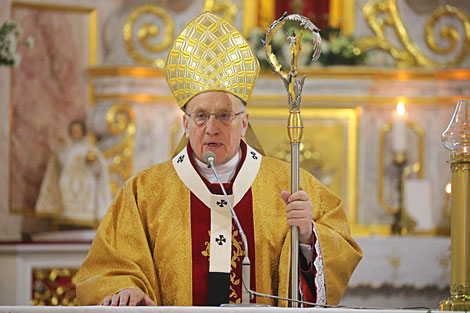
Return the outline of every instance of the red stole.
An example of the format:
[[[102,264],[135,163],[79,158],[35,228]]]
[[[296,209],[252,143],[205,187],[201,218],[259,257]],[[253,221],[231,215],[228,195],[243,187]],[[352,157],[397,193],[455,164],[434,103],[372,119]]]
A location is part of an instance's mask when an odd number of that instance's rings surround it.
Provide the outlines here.
[[[190,198],[191,214],[192,256],[192,289],[193,305],[207,305],[208,274],[209,272],[209,251],[208,247],[210,240],[209,229],[210,231],[210,209],[191,192]],[[251,281],[250,288],[256,290],[255,269],[255,249],[253,219],[252,192],[250,188],[234,208],[248,241],[249,253],[249,257],[251,264]],[[230,302],[233,303],[241,302],[242,288],[242,263],[244,252],[242,240],[234,221],[232,219],[232,261],[230,277]],[[198,172],[191,148],[188,142],[188,155],[194,168],[199,174],[211,193],[221,195],[223,194],[219,184],[211,184]],[[233,183],[246,157],[247,146],[242,142],[241,146],[242,150],[242,155],[234,176],[229,184],[224,184],[227,194],[231,195]]]

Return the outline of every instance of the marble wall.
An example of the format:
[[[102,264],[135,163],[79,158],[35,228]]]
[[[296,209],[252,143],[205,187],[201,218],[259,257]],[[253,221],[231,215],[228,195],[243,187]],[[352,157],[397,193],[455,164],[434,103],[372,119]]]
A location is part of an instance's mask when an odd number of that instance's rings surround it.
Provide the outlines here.
[[[160,72],[151,77],[139,78],[118,74],[95,78],[88,69],[113,68],[139,65],[128,53],[122,31],[131,11],[139,5],[150,3],[160,5],[173,17],[175,35],[204,5],[204,0],[154,1],[139,0],[131,3],[123,0],[91,1],[67,0],[32,0],[27,3],[61,5],[97,9],[97,36],[96,61],[89,62],[88,17],[78,17],[65,11],[44,12],[37,9],[17,9],[15,17],[27,32],[36,38],[36,48],[29,50],[22,47],[23,61],[20,67],[11,69],[0,67],[0,114],[2,121],[0,129],[0,161],[5,165],[0,168],[0,216],[0,240],[18,240],[23,232],[30,233],[47,229],[50,225],[39,223],[33,218],[9,213],[10,207],[29,209],[33,206],[46,161],[57,139],[66,136],[66,124],[73,118],[85,117],[89,111],[88,82],[94,86],[94,104],[98,106],[127,105],[132,109],[136,122],[135,144],[133,158],[133,170],[136,171],[169,158],[180,132],[177,127],[170,133],[169,128],[178,124],[180,114]],[[377,201],[377,169],[378,137],[381,127],[390,120],[398,96],[407,97],[409,117],[421,126],[425,133],[425,175],[432,187],[433,216],[436,221],[442,220],[443,186],[451,179],[447,163],[448,155],[440,143],[440,135],[451,115],[457,97],[468,96],[469,84],[467,79],[435,79],[430,71],[420,76],[419,71],[414,71],[415,77],[404,79],[396,72],[384,72],[370,67],[361,70],[331,68],[310,70],[304,91],[303,106],[312,108],[337,107],[360,108],[359,125],[357,188],[353,192],[357,193],[358,224],[382,224],[390,222],[391,218]],[[418,26],[409,28],[410,36],[428,53],[422,34],[427,15],[443,1],[426,1],[426,9],[413,6],[412,1],[401,0],[396,2],[405,23]],[[267,73],[259,79],[253,95],[253,106],[279,106],[285,104],[285,93],[282,83]],[[367,0],[355,1],[356,9],[356,36],[361,37],[373,34],[364,19],[361,7]],[[7,10],[0,10],[0,21],[9,20],[12,12],[12,0],[5,0],[1,5]],[[151,55],[138,47],[136,51],[145,56],[163,59],[166,55],[166,49]],[[464,10],[468,9],[468,2],[455,0],[450,3]],[[241,13],[233,21],[241,29]],[[167,26],[159,23],[160,36]],[[468,66],[470,61],[468,57],[462,66]],[[150,20],[146,16],[140,24]],[[142,101],[142,95],[148,95],[147,99]],[[243,1],[233,1],[240,6]]]

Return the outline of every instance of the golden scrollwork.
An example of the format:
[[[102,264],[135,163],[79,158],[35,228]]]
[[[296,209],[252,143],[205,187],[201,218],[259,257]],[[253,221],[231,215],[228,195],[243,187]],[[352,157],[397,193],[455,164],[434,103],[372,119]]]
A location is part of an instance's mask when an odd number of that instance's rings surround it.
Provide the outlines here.
[[[112,161],[111,165],[109,165],[109,170],[111,177],[111,186],[112,194],[115,195],[124,182],[132,175],[132,163],[135,143],[134,139],[136,128],[134,115],[132,109],[127,105],[119,104],[115,104],[107,111],[106,118],[108,128],[114,136],[122,136],[122,140],[115,145],[103,151],[104,154],[107,159]]]
[[[228,23],[233,24],[235,17],[238,12],[239,8],[239,4],[234,4],[232,1],[228,0],[205,0],[203,11],[207,11],[215,13],[220,13],[222,16]]]
[[[142,47],[143,50],[149,53],[156,53],[161,52],[168,48],[174,39],[175,28],[174,21],[166,10],[158,6],[149,4],[145,4],[137,7],[129,14],[123,30],[123,34],[127,50],[129,54],[134,60],[140,64],[147,64],[159,68],[164,68],[165,58],[150,58],[141,54],[135,46],[135,40],[134,36],[137,35],[138,41]],[[165,26],[161,41],[155,44],[151,43],[151,39],[156,37],[160,31],[157,25],[150,23],[145,23],[141,25],[139,29],[134,33],[133,30],[139,19],[144,15],[148,15],[149,13],[162,19],[163,26]]]
[[[470,155],[465,153],[456,153],[452,155],[451,164],[451,171],[452,173],[461,172],[469,172],[470,170]]]
[[[241,297],[237,297],[236,290],[232,287],[240,284],[240,278],[237,278],[235,271],[237,267],[237,262],[240,262],[242,257],[246,254],[242,248],[243,242],[236,239],[239,235],[239,231],[232,225],[232,242],[233,248],[231,262],[231,267],[230,282],[231,280],[230,289],[230,299],[237,298],[236,303],[241,303]],[[206,249],[200,252],[202,255],[208,258],[209,263],[210,261],[210,242],[206,241],[205,243]],[[208,233],[210,239],[210,229]],[[230,302],[232,303],[232,299]]]
[[[75,291],[76,277],[78,269],[74,268],[63,268],[59,269],[43,268],[33,269],[33,294],[31,302],[31,305],[35,305],[72,306],[77,305],[77,300]]]
[[[465,13],[461,10],[455,7],[448,5],[442,6],[434,10],[427,22],[425,29],[426,43],[433,52],[440,54],[449,55],[454,52],[458,42],[462,40],[461,50],[455,58],[449,61],[442,63],[425,56],[417,44],[413,42],[409,36],[405,26],[398,11],[396,0],[383,0],[379,1],[375,0],[365,4],[362,9],[365,19],[376,35],[363,38],[359,41],[359,47],[364,50],[373,48],[377,48],[389,51],[396,61],[397,67],[410,67],[414,66],[423,67],[454,66],[461,64],[467,55],[470,48],[470,23]],[[445,47],[439,47],[436,42],[434,36],[434,30],[437,24],[437,21],[446,16],[454,16],[462,23],[464,31],[463,39],[460,39],[460,35],[457,29],[453,26],[443,26],[440,30],[440,37],[450,43]],[[404,49],[397,48],[387,39],[385,27],[392,27],[403,48]],[[386,17],[378,17],[384,13]]]

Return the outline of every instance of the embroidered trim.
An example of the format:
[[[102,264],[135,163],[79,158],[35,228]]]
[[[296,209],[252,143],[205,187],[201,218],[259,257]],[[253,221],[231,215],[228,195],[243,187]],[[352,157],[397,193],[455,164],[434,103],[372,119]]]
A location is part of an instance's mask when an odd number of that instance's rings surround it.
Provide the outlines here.
[[[316,252],[316,257],[313,263],[316,269],[315,273],[316,273],[314,280],[315,280],[316,296],[316,303],[322,304],[326,304],[326,293],[324,273],[323,266],[323,260],[320,248],[320,244],[318,238],[317,232],[313,224],[313,231],[316,239],[314,243],[314,247]]]

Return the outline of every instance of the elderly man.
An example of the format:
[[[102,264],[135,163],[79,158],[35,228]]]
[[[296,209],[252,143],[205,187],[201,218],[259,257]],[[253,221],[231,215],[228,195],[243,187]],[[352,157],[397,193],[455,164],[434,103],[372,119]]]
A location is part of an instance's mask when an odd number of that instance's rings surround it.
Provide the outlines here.
[[[301,288],[307,299],[319,303],[337,304],[357,263],[361,257],[361,251],[350,235],[341,201],[306,171],[301,171],[300,184],[302,190],[291,195],[288,191],[290,184],[290,165],[262,155],[242,139],[254,138],[248,123],[249,116],[246,105],[259,72],[259,65],[250,47],[235,28],[214,14],[205,12],[189,23],[175,40],[167,58],[166,71],[167,81],[179,105],[184,111],[185,146],[172,160],[149,168],[135,175],[124,185],[101,223],[89,254],[78,275],[77,294],[81,304],[125,305],[215,305],[240,302],[242,293],[241,264],[245,251],[239,231],[232,219],[228,204],[214,175],[204,162],[204,154],[211,150],[216,156],[215,167],[225,187],[248,240],[248,252],[251,263],[251,289],[263,293],[288,297],[289,279],[290,225],[299,226]],[[286,306],[286,302],[256,296],[252,302]]]

